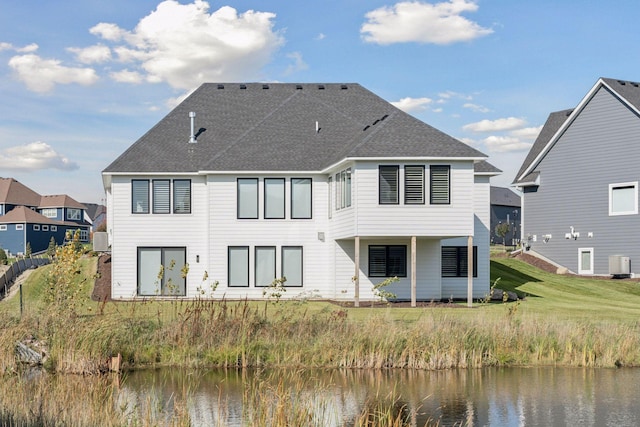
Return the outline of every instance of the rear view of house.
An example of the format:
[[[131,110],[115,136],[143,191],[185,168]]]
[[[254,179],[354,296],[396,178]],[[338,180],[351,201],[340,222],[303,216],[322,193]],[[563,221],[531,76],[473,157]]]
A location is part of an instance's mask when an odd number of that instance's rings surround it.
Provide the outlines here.
[[[489,179],[499,171],[485,161],[487,156],[403,112],[357,84],[226,84],[203,84],[102,172],[107,198],[108,231],[112,252],[112,297],[123,299],[156,296],[193,297],[210,294],[213,281],[219,282],[213,297],[240,298],[263,298],[263,291],[278,278],[286,278],[284,299],[305,295],[331,299],[373,299],[373,286],[391,276],[400,279],[387,288],[402,300],[435,300],[467,297],[469,247],[472,252],[473,297],[484,297],[489,289]]]
[[[560,111],[551,114],[520,169],[513,184],[523,190],[523,228],[522,237],[525,248],[577,274],[596,275],[626,275],[640,272],[640,247],[634,239],[640,235],[640,220],[638,209],[638,192],[640,152],[637,145],[640,138],[640,85],[635,82],[600,78],[575,109]]]

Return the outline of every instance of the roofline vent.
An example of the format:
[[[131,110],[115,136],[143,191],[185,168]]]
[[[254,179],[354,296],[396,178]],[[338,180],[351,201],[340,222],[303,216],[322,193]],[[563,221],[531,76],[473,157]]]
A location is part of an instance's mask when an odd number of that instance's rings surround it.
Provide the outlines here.
[[[217,89],[224,89],[224,84],[218,84],[217,87]]]
[[[246,84],[240,84],[239,88],[244,90],[245,89],[247,88]]]
[[[304,87],[300,84],[299,84],[297,85],[296,86],[296,90],[302,90],[303,88]]]
[[[191,131],[190,136],[189,143],[196,143],[195,130],[195,121],[196,113],[192,111],[193,112],[189,112],[189,115],[191,127]]]
[[[262,89],[267,90],[265,89],[269,89],[269,85],[267,84],[263,84]]]
[[[618,81],[619,84],[624,86],[626,83],[626,82],[619,80]]]
[[[341,86],[341,90],[347,90],[348,88],[349,87],[345,84],[344,84],[342,85]]]
[[[324,90],[325,88],[325,86],[323,85],[318,85],[318,89],[320,90]]]

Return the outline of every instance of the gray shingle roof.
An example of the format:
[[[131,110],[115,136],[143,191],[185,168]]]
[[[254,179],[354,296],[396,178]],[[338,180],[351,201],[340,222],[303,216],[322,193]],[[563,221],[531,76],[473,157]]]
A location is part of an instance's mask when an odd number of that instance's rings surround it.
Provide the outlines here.
[[[516,193],[512,190],[504,187],[490,186],[490,204],[495,205],[517,207],[521,207],[521,199],[520,195]]]
[[[201,86],[106,168],[104,173],[133,172],[262,171],[320,171],[348,157],[378,158],[382,157],[487,158],[484,154],[409,115],[357,84],[316,84],[208,83]],[[191,111],[196,112],[195,129],[207,129],[199,135],[195,144],[189,144]]]

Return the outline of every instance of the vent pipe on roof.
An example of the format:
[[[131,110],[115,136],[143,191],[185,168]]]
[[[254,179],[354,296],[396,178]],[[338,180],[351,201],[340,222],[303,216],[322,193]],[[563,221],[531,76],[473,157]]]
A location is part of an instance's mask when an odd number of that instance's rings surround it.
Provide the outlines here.
[[[191,125],[191,131],[190,136],[189,143],[196,143],[195,130],[195,121],[196,113],[194,112],[189,112],[190,121]]]

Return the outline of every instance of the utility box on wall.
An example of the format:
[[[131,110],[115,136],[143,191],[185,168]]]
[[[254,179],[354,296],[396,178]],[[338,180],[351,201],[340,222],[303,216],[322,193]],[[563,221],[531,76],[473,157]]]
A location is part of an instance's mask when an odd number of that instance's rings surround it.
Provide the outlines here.
[[[631,272],[630,269],[630,259],[628,256],[616,255],[610,255],[609,258],[609,274],[616,276],[629,276]]]
[[[95,232],[93,235],[93,250],[97,252],[105,252],[109,251],[108,238],[108,234],[105,232]]]

